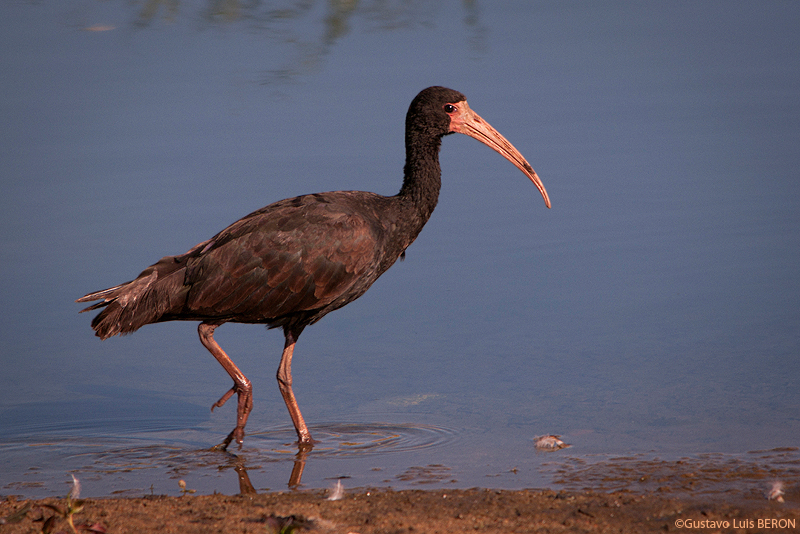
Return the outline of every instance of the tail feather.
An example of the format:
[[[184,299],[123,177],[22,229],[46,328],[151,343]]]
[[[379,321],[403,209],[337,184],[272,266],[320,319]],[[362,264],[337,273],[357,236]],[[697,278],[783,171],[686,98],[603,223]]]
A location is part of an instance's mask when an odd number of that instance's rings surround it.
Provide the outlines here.
[[[145,270],[135,280],[110,288],[85,295],[75,302],[102,300],[80,311],[84,312],[104,308],[93,320],[91,324],[97,336],[104,340],[118,334],[129,334],[148,324],[156,322],[165,314],[180,309],[185,301],[187,287],[183,285],[184,279],[185,265],[178,264],[173,257],[167,257]]]
[[[79,311],[81,313],[97,309],[108,305],[110,301],[115,299],[114,293],[118,290],[130,284],[132,282],[127,282],[117,286],[88,294],[74,301],[80,303],[90,302],[103,299],[103,302],[94,304]]]

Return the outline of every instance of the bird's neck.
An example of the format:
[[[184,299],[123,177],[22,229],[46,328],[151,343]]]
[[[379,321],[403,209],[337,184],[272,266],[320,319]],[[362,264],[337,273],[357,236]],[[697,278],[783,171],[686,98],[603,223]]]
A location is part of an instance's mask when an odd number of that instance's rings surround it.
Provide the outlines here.
[[[430,217],[437,204],[441,185],[441,170],[438,157],[442,139],[438,136],[422,140],[418,137],[413,135],[407,135],[406,142],[406,161],[404,169],[404,181],[398,196],[412,205],[422,226]]]

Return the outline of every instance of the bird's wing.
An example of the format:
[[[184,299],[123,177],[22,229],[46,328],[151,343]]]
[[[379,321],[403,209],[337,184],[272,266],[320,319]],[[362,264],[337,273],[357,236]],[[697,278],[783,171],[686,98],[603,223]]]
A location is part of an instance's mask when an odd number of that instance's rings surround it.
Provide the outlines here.
[[[186,254],[196,256],[188,261],[185,284],[190,286],[186,308],[199,315],[214,317],[233,317],[242,322],[261,322],[291,314],[322,308],[339,299],[345,299],[342,305],[363,293],[372,282],[370,271],[375,269],[377,255],[382,237],[380,226],[359,210],[355,212],[340,203],[323,202],[316,194],[273,204],[238,221],[207,242],[202,243]]]

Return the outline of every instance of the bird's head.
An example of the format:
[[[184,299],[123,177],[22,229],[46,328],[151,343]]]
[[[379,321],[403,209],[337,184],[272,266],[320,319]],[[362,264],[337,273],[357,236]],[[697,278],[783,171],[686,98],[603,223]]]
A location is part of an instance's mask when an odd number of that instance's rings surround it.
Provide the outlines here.
[[[464,95],[454,90],[438,86],[423,89],[412,101],[406,119],[406,132],[413,131],[439,137],[453,133],[460,133],[468,135],[489,146],[511,162],[519,169],[535,184],[549,209],[551,204],[547,193],[538,175],[517,149],[489,124],[470,108]]]

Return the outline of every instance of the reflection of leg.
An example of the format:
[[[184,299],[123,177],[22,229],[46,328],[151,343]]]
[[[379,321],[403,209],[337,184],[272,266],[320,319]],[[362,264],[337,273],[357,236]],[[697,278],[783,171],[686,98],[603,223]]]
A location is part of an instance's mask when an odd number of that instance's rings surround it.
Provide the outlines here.
[[[301,485],[301,480],[305,465],[307,453],[311,451],[314,445],[310,443],[299,443],[298,452],[296,456],[288,485],[289,489],[295,489]]]
[[[221,407],[235,392],[238,396],[237,415],[237,424],[233,430],[217,448],[225,450],[234,438],[238,444],[242,444],[244,436],[244,430],[249,414],[252,409],[252,388],[251,383],[222,349],[213,338],[214,331],[220,324],[204,323],[199,324],[198,330],[199,336],[202,343],[224,368],[234,382],[234,386],[212,405],[212,410],[217,407]]]
[[[291,363],[295,344],[298,334],[294,334],[285,328],[285,345],[278,370],[277,374],[277,378],[280,390],[291,417],[299,439],[300,444],[312,443],[313,441],[298,405],[292,389]]]
[[[237,464],[234,468],[238,476],[239,486],[241,495],[253,494],[257,493],[250,480],[247,471],[242,462],[237,462]]]

